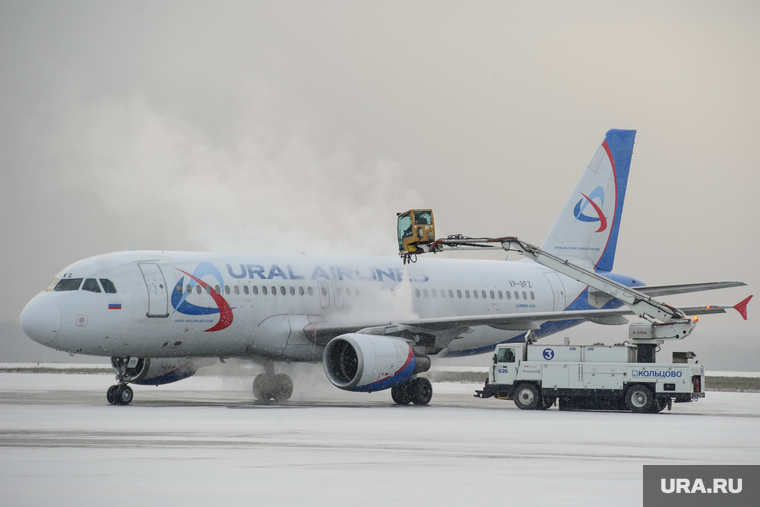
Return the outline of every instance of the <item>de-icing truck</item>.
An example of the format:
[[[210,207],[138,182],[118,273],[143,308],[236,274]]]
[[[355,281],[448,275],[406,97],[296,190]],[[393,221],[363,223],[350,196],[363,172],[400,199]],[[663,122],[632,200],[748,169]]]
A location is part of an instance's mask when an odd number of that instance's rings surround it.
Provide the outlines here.
[[[599,344],[583,346],[577,345],[542,345],[527,343],[508,343],[496,346],[486,384],[475,396],[486,398],[512,399],[519,409],[547,409],[557,402],[560,410],[586,409],[595,410],[629,410],[642,413],[655,413],[671,407],[672,402],[692,402],[704,396],[704,369],[702,365],[691,364],[687,361],[695,356],[690,352],[673,352],[673,363],[654,363],[651,350],[624,344],[609,346]],[[653,362],[637,362],[642,359]]]

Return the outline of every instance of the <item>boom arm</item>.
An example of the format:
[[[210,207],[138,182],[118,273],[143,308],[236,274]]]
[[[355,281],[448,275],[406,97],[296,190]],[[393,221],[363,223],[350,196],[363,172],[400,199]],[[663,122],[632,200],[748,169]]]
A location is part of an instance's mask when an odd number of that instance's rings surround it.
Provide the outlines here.
[[[498,244],[506,251],[516,251],[538,263],[620,300],[638,316],[649,320],[654,319],[662,322],[652,324],[644,334],[641,327],[631,328],[631,338],[635,339],[660,342],[665,339],[681,339],[689,335],[696,325],[696,321],[689,318],[680,310],[624,285],[604,277],[591,270],[574,264],[515,237],[487,238],[468,238],[461,236],[453,236],[443,239],[439,239],[427,245],[418,245],[417,253],[443,251],[445,247],[453,248],[470,247],[492,247]],[[641,332],[642,336],[633,336]]]

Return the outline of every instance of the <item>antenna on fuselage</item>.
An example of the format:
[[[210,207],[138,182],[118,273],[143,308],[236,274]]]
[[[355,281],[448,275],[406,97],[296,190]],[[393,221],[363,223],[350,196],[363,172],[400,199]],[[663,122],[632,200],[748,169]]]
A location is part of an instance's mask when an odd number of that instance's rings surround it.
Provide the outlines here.
[[[134,239],[128,251],[134,251],[135,243],[136,242]]]

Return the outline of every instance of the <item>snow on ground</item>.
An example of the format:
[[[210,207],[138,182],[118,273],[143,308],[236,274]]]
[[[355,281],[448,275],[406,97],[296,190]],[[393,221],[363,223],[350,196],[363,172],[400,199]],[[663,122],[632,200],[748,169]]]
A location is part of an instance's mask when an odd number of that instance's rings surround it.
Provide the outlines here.
[[[161,388],[137,386],[132,407],[108,407],[103,392],[114,381],[111,375],[0,374],[0,379],[0,505],[268,505],[446,505],[508,504],[551,505],[642,505],[642,464],[760,464],[760,394],[714,392],[697,403],[674,405],[672,413],[650,414],[537,411],[519,411],[512,402],[473,399],[474,384],[437,383],[431,407],[393,407],[388,393],[359,394],[308,387],[283,407],[251,402],[250,378],[195,377]]]

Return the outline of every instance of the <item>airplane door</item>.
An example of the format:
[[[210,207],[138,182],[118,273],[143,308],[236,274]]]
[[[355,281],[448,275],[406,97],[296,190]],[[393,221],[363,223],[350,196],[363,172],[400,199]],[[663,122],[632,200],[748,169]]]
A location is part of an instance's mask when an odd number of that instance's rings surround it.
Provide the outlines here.
[[[153,263],[140,263],[138,265],[143,275],[146,286],[148,292],[149,304],[147,315],[148,318],[165,318],[169,316],[168,309],[168,292],[164,278],[159,266]]]
[[[320,300],[320,304],[322,308],[328,308],[330,304],[330,299],[327,282],[323,281],[318,281],[318,289]]]
[[[335,305],[336,308],[343,308],[343,296],[341,284],[338,282],[333,282],[333,293]]]
[[[553,311],[563,311],[565,308],[565,298],[564,287],[560,278],[556,273],[545,272],[544,274],[550,284],[553,294],[553,300],[554,302]]]

